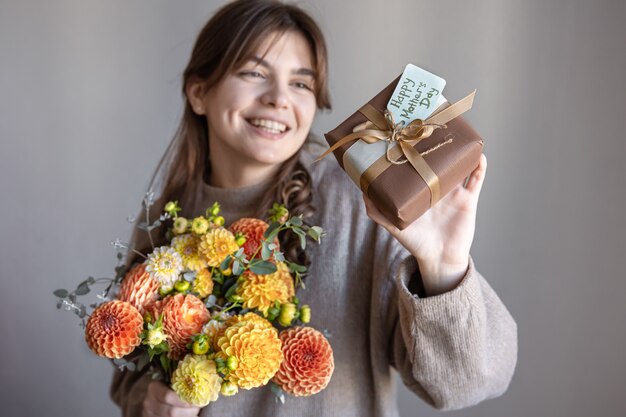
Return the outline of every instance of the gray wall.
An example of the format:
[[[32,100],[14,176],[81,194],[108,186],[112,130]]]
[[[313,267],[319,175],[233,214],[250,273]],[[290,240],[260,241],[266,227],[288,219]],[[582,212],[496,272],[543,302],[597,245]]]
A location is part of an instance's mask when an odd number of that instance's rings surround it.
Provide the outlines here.
[[[323,132],[335,125],[399,73],[407,62],[414,62],[448,79],[447,97],[458,98],[476,87],[479,94],[468,118],[485,137],[489,168],[482,196],[473,253],[479,267],[519,322],[520,351],[517,372],[506,395],[450,416],[626,416],[624,400],[626,288],[623,272],[626,243],[623,217],[626,146],[625,82],[626,66],[626,3],[621,1],[515,1],[311,0],[301,2],[321,21],[330,45],[333,112],[317,116],[316,131]],[[0,193],[2,200],[0,263],[0,366],[2,377],[0,414],[7,416],[112,416],[118,413],[107,397],[110,365],[87,351],[74,315],[55,311],[52,290],[71,285],[89,275],[108,276],[116,259],[108,241],[128,235],[127,215],[135,213],[152,169],[174,131],[181,112],[179,77],[198,29],[221,1],[0,1]],[[403,415],[433,416],[438,414],[403,390],[399,400]]]

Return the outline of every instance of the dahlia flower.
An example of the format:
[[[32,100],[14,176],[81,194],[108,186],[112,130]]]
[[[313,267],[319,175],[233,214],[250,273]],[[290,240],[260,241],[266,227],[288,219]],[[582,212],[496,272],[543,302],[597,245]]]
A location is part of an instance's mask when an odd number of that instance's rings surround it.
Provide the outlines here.
[[[112,359],[118,359],[132,352],[141,342],[140,335],[143,329],[143,319],[141,314],[130,302],[115,300],[104,303],[97,307],[89,318],[86,325],[85,334],[86,341],[90,349],[98,355]]]
[[[145,306],[158,298],[158,291],[161,285],[156,280],[152,278],[146,270],[146,264],[137,264],[131,268],[124,278],[121,285],[120,291],[117,298],[122,301],[126,301],[130,303],[143,314]]]
[[[257,258],[260,254],[259,248],[264,238],[263,236],[269,225],[265,222],[261,220],[253,218],[241,218],[233,223],[228,229],[234,234],[238,232],[245,236],[246,240],[242,247],[247,258],[251,259],[253,255],[257,254]],[[275,239],[274,243],[278,246],[278,239]]]
[[[200,241],[198,237],[191,234],[185,234],[174,237],[171,242],[172,247],[180,256],[182,260],[184,269],[194,271],[198,271],[207,266],[206,260],[204,258],[198,251],[198,245]]]
[[[183,262],[180,255],[172,248],[167,246],[163,246],[158,248],[157,248],[150,254],[148,256],[146,263],[146,269],[164,288],[171,289],[177,280],[179,275],[183,269]]]
[[[244,300],[243,307],[250,309],[256,309],[261,312],[264,316],[268,316],[268,311],[274,304],[276,300],[283,304],[288,302],[295,294],[293,279],[286,264],[282,262],[277,262],[277,271],[271,274],[263,275],[257,275],[249,270],[245,272],[243,276],[246,279],[241,283],[237,289],[237,293]]]
[[[281,344],[276,330],[272,327],[267,327],[252,321],[243,321],[227,328],[218,341],[219,352],[215,356],[225,361],[231,356],[236,358],[237,365],[236,369],[230,371],[226,379],[243,389],[249,389],[265,385],[277,372],[283,359]]]
[[[326,387],[330,380],[334,369],[334,362],[332,349],[329,343],[322,333],[310,327],[294,327],[281,332],[280,337],[284,359],[277,373],[272,380],[285,391],[296,396],[309,396],[317,393]]]
[[[183,401],[198,407],[203,407],[207,405],[211,402],[217,400],[222,384],[222,380],[217,373],[215,362],[203,356],[193,355],[189,354],[179,363],[172,377],[172,388]]]
[[[206,298],[212,293],[214,285],[211,273],[206,267],[197,273],[195,279],[193,283],[193,291],[199,294],[200,298]]]
[[[163,329],[168,338],[169,351],[168,356],[173,359],[180,360],[187,351],[186,346],[190,342],[193,335],[201,332],[204,325],[208,320],[210,315],[203,302],[196,296],[189,294],[185,295],[181,294],[177,294],[172,296],[167,297],[161,301],[153,303],[145,308],[154,318],[163,313]]]
[[[237,251],[239,248],[235,241],[234,235],[229,231],[221,227],[220,227],[209,230],[206,234],[202,236],[199,246],[199,251],[206,258],[208,266],[218,267],[224,259],[229,255]]]

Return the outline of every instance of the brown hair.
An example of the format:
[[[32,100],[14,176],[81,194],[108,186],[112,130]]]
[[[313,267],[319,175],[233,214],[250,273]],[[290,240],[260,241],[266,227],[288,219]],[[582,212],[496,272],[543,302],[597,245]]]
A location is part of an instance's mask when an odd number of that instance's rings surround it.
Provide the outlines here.
[[[192,77],[203,80],[207,91],[243,63],[261,44],[269,36],[294,31],[303,35],[311,47],[315,77],[314,90],[318,109],[331,109],[327,83],[327,49],[321,30],[310,16],[298,7],[271,0],[239,0],[228,4],[217,11],[200,32],[193,48],[189,62],[184,72],[182,90],[185,97],[185,87]],[[208,131],[205,117],[194,113],[188,100],[185,100],[184,113],[177,132],[162,158],[151,181],[151,187],[162,188],[159,200],[151,212],[160,213],[166,201],[177,200],[185,207],[191,208],[196,207],[200,188],[210,172]],[[305,219],[313,214],[314,210],[311,204],[311,178],[307,170],[299,161],[298,152],[285,162],[277,174],[273,186],[265,197],[256,215],[260,217],[265,215],[271,204],[276,201],[286,205],[291,214],[302,214]],[[288,234],[281,237],[286,257],[293,261],[308,264],[305,254],[298,250],[297,238]],[[155,239],[155,244],[162,244],[166,238],[163,233]]]

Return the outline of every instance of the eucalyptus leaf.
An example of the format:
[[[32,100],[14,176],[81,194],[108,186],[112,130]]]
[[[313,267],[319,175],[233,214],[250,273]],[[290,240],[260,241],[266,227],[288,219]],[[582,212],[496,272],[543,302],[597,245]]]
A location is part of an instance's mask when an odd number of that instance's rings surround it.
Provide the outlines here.
[[[278,232],[279,227],[280,229],[280,224],[276,222],[272,222],[264,234],[264,238],[270,241],[274,239],[273,238]]]
[[[67,290],[63,289],[58,289],[54,291],[54,295],[60,298],[66,298],[68,297],[69,293]]]
[[[299,217],[293,217],[290,219],[290,223],[295,226],[302,226],[303,222],[301,218]]]
[[[242,274],[243,272],[243,268],[239,260],[235,260],[233,263],[232,273],[237,276]]]
[[[274,273],[277,269],[276,265],[271,262],[263,260],[265,261],[258,261],[250,264],[250,270],[256,274],[261,275],[265,275]]]
[[[273,383],[271,385],[271,390],[275,397],[275,401],[280,403],[283,404],[285,403],[285,396],[283,390],[277,385]]]
[[[90,289],[88,285],[84,283],[81,283],[77,288],[75,292],[76,295],[81,296],[89,293],[90,291]]]
[[[206,299],[205,304],[207,308],[210,308],[216,305],[217,301],[217,297],[214,295],[212,294]]]
[[[274,253],[274,257],[277,262],[284,262],[285,260],[284,254],[283,253],[279,251],[275,251]]]
[[[226,300],[227,299],[233,295],[234,295],[238,287],[238,285],[236,282],[235,284],[231,286],[228,290],[225,295]]]
[[[263,241],[262,244],[262,249],[261,253],[263,261],[264,260],[268,260],[271,256],[271,249],[267,243],[268,242]]]
[[[222,270],[226,270],[229,266],[232,259],[231,255],[228,255],[220,265],[220,269]]]

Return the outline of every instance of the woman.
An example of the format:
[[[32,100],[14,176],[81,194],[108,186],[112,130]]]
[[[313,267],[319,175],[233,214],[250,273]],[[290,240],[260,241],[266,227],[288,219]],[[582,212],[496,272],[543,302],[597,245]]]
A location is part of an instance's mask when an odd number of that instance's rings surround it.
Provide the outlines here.
[[[111,394],[126,415],[161,416],[277,416],[298,415],[385,416],[397,414],[391,366],[395,368],[410,389],[437,409],[460,408],[503,393],[511,379],[516,360],[516,325],[496,295],[475,268],[469,255],[474,229],[477,203],[487,164],[484,155],[466,185],[457,188],[402,232],[390,225],[372,204],[361,195],[332,158],[311,164],[324,148],[309,132],[316,109],[329,108],[326,47],[321,32],[312,19],[298,8],[267,0],[239,0],[220,9],[200,33],[182,80],[186,104],[180,128],[161,165],[167,168],[160,202],[179,199],[191,218],[215,201],[220,201],[227,224],[239,217],[262,216],[273,201],[285,202],[292,214],[302,214],[308,223],[321,225],[328,232],[322,245],[309,248],[311,262],[306,289],[299,296],[312,306],[314,327],[328,329],[335,358],[335,372],[327,389],[310,398],[288,398],[285,405],[277,404],[268,387],[240,393],[234,397],[222,398],[201,410],[183,403],[165,385],[135,373],[116,371]],[[309,262],[288,234],[280,239],[289,258]],[[145,244],[136,234],[137,245]]]

